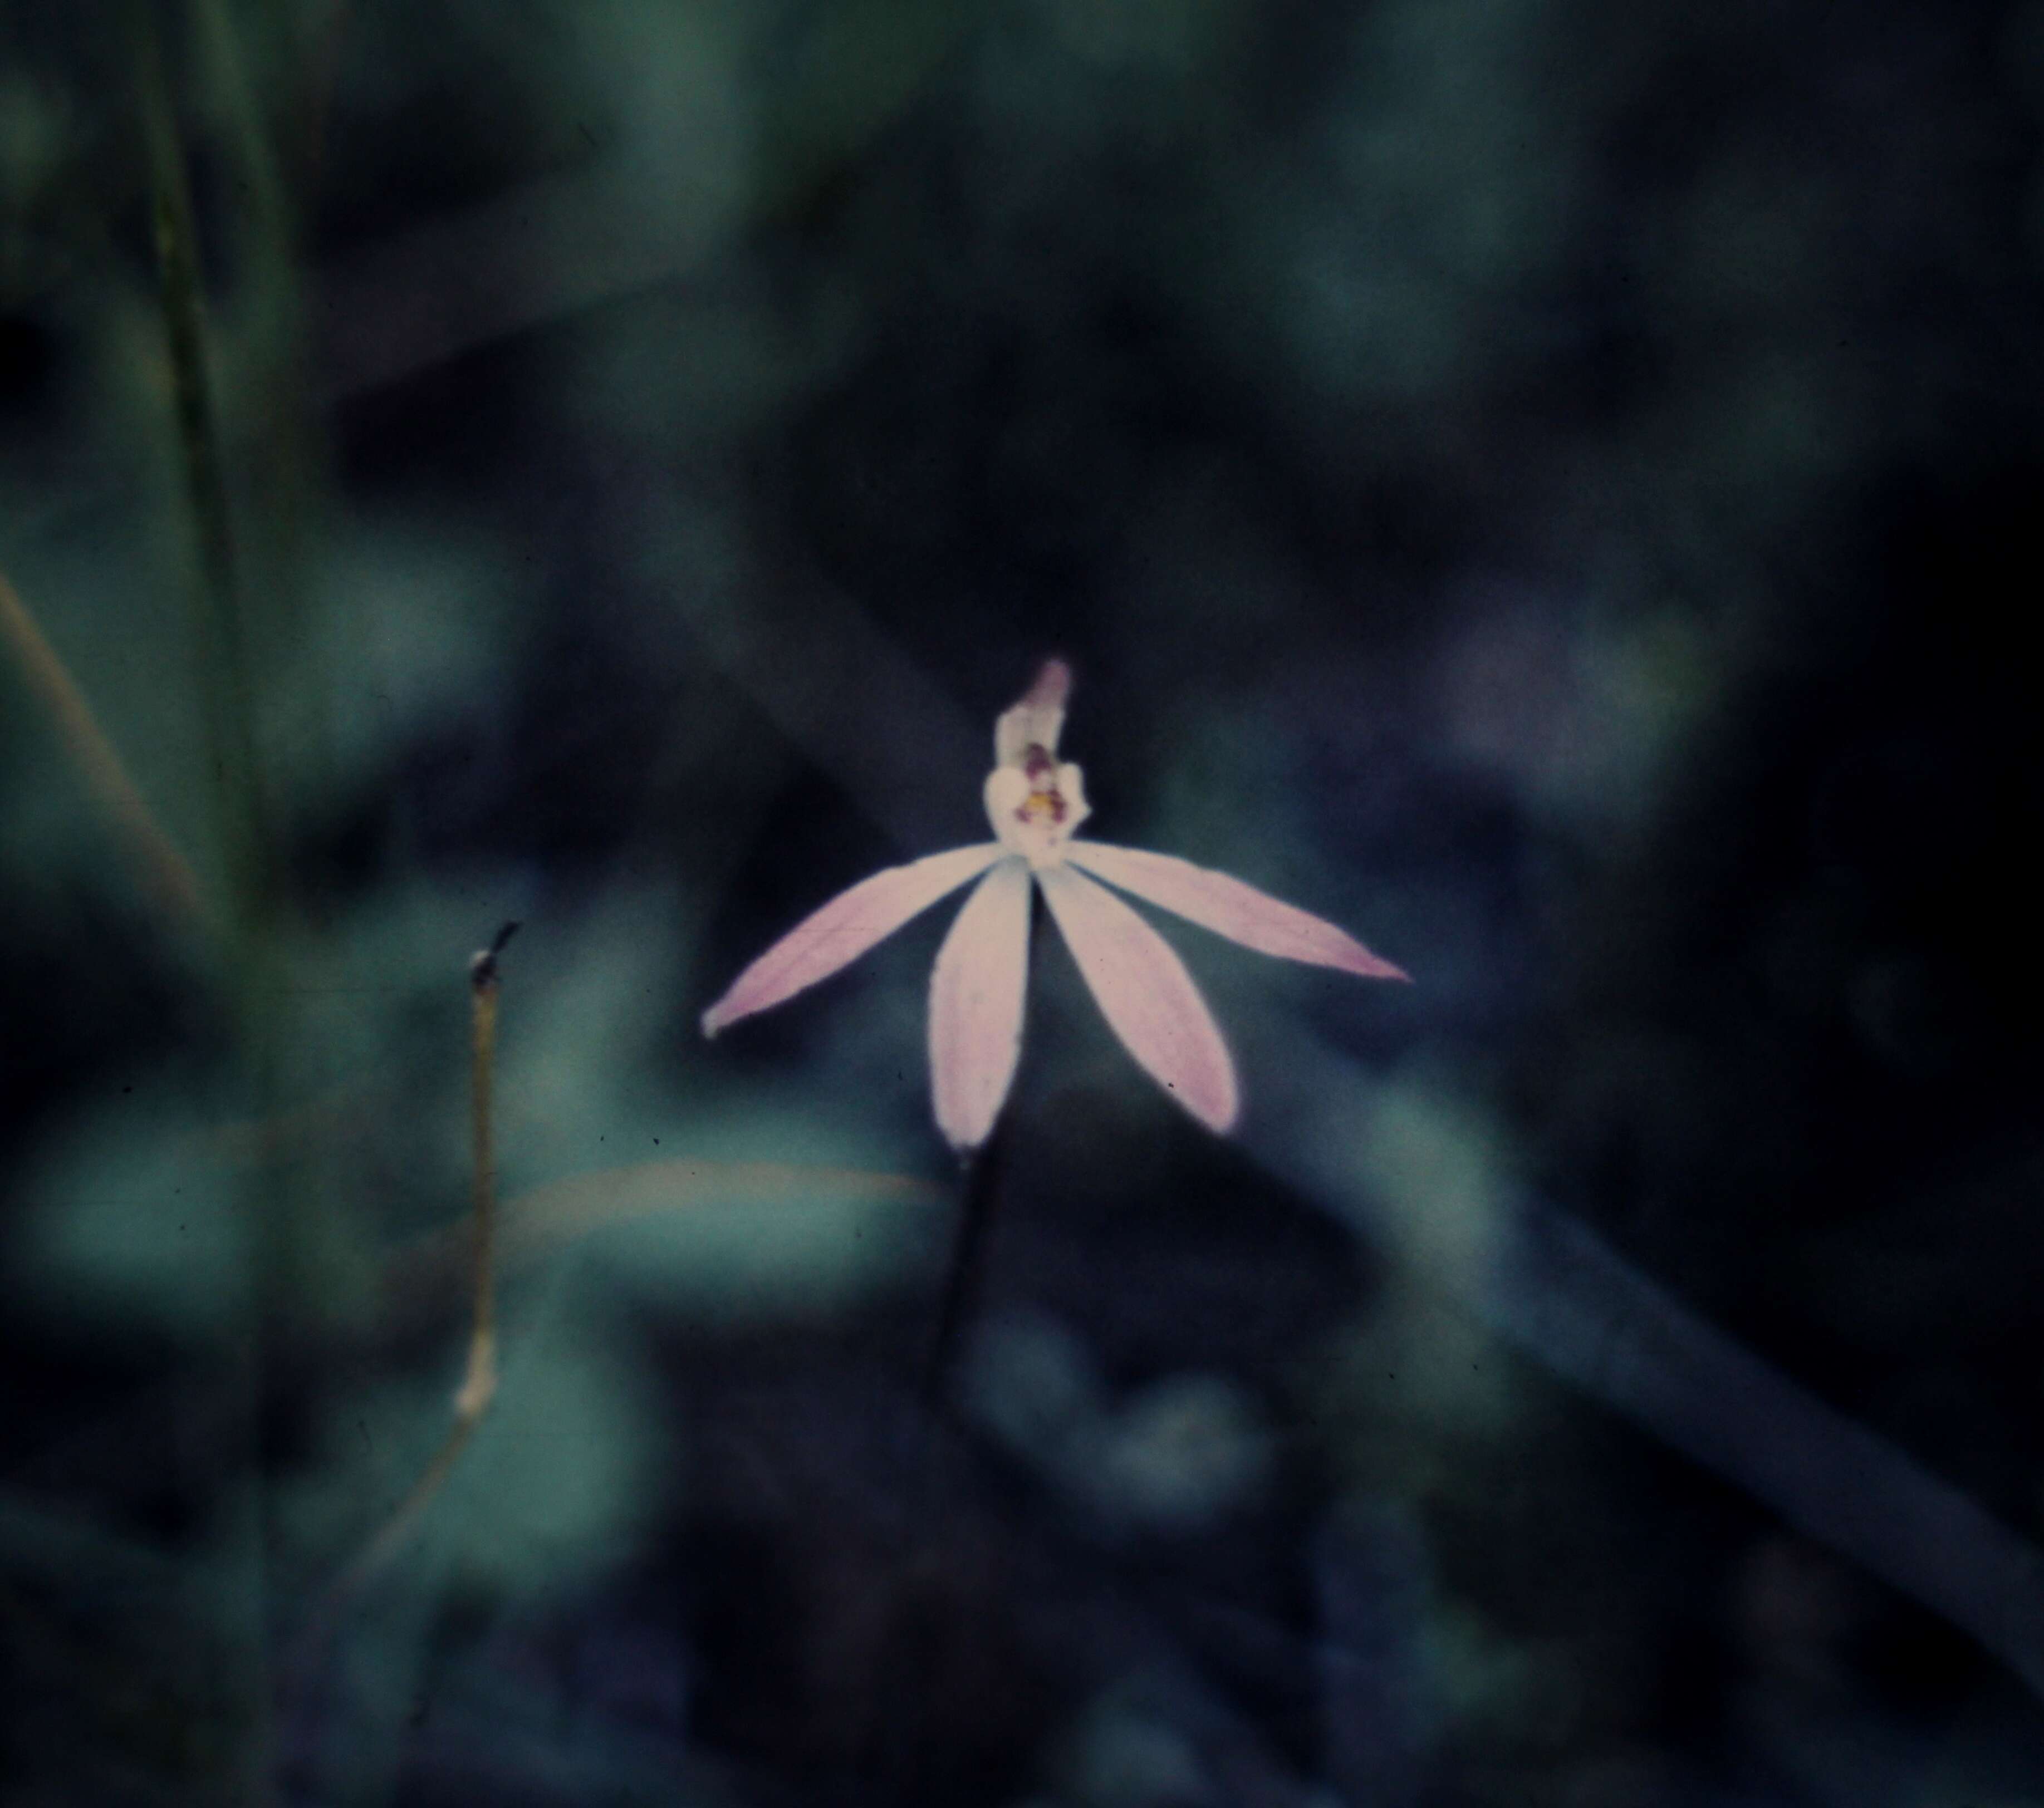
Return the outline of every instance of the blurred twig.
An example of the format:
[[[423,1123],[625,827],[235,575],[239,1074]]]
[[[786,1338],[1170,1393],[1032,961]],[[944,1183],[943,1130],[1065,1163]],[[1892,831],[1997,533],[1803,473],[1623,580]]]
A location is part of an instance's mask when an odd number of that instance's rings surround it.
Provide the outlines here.
[[[156,819],[79,686],[13,583],[0,571],[0,634],[28,683],[49,712],[67,754],[123,844],[145,892],[182,927],[209,931],[213,926],[196,877],[188,862]]]
[[[394,1511],[342,1575],[328,1595],[328,1614],[336,1614],[398,1554],[444,1485],[493,1400],[497,1385],[494,1251],[496,1215],[493,1101],[498,1008],[501,982],[498,956],[518,926],[505,924],[489,946],[474,955],[471,965],[471,1119],[473,1172],[473,1317],[466,1371],[454,1401],[454,1422],[425,1470]]]
[[[820,1196],[937,1204],[943,1190],[915,1177],[881,1172],[766,1162],[730,1163],[686,1157],[588,1171],[532,1189],[504,1203],[498,1235],[495,1265],[504,1271],[539,1260],[595,1231],[680,1208],[721,1205],[769,1206]],[[470,1242],[466,1230],[435,1231],[399,1250],[386,1266],[386,1310],[399,1319],[450,1288]]]
[[[519,925],[508,922],[471,965],[473,1011],[471,1055],[471,1113],[474,1235],[474,1321],[467,1376],[457,1399],[456,1413],[466,1419],[479,1418],[496,1389],[494,1257],[497,1212],[492,1109],[498,999],[500,985],[498,958]]]

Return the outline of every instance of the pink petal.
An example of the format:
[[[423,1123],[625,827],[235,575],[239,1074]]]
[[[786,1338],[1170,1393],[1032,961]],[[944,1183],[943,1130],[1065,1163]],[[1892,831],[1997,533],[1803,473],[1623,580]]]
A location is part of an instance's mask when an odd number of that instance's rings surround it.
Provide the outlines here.
[[[1219,1031],[1181,960],[1163,939],[1119,897],[1066,866],[1043,869],[1036,876],[1048,905],[1104,1015],[1136,1061],[1199,1119],[1216,1132],[1225,1132],[1235,1122],[1239,1104],[1232,1063]]]
[[[960,1150],[974,1148],[986,1139],[1009,1092],[1020,1053],[1027,970],[1031,873],[1024,861],[1012,858],[997,864],[968,899],[939,950],[932,977],[929,1038],[935,1115],[942,1134]]]
[[[1338,927],[1230,876],[1172,856],[1089,841],[1074,840],[1066,845],[1066,858],[1118,887],[1257,951],[1308,964],[1332,967],[1366,977],[1408,979],[1402,969],[1375,954]]]
[[[949,850],[878,873],[854,885],[818,909],[751,964],[701,1019],[705,1035],[713,1037],[726,1025],[778,1004],[840,969],[916,916],[989,866],[1003,851],[997,843]]]

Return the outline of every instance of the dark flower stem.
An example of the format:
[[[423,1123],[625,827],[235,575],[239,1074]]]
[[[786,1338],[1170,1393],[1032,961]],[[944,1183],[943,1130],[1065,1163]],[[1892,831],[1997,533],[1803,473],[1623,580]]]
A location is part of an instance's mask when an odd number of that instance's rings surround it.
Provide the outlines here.
[[[964,1157],[961,1208],[924,1379],[924,1403],[933,1411],[941,1407],[956,1357],[957,1346],[979,1296],[989,1226],[1005,1165],[1006,1114],[1000,1115],[986,1142]]]

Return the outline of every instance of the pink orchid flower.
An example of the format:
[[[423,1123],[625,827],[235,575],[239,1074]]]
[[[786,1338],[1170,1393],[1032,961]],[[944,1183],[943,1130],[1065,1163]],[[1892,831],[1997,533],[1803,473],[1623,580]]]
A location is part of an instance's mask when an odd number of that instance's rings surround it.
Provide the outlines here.
[[[1020,1050],[1032,884],[1042,894],[1107,1022],[1139,1065],[1196,1118],[1217,1133],[1229,1130],[1239,1111],[1234,1065],[1220,1031],[1177,953],[1102,881],[1259,952],[1380,979],[1408,977],[1337,927],[1231,877],[1168,855],[1074,838],[1089,813],[1079,766],[1055,758],[1071,678],[1067,666],[1053,659],[995,727],[995,767],[985,782],[983,799],[997,840],[931,855],[872,875],[824,904],[750,965],[701,1019],[705,1035],[779,1003],[836,973],[943,897],[983,873],[940,947],[932,977],[928,1028],[936,1122],[959,1151],[975,1150],[989,1134],[1009,1089]]]

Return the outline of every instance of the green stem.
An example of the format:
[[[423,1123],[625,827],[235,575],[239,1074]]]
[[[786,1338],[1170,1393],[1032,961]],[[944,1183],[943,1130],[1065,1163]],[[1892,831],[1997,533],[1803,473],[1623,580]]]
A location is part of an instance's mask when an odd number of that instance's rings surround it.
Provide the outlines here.
[[[133,10],[139,96],[150,175],[159,282],[187,497],[195,529],[198,581],[193,589],[194,634],[217,828],[240,927],[252,935],[268,910],[272,892],[253,727],[253,697],[229,502],[207,355],[202,277],[187,175],[160,50],[147,6]]]
[[[254,731],[254,694],[225,466],[208,359],[200,257],[183,150],[149,0],[133,0],[130,13],[140,115],[148,163],[175,421],[195,539],[196,582],[189,586],[212,799],[224,870],[232,996],[256,1117],[267,1122],[277,1108],[284,988],[275,917],[276,896]],[[266,1320],[276,1307],[291,1222],[283,1176],[275,1157],[266,1158],[240,1193],[248,1294],[237,1374],[248,1471],[230,1490],[225,1524],[245,1567],[246,1599],[237,1640],[250,1724],[240,1769],[241,1798],[259,1808],[275,1799],[273,1681],[269,1658],[269,1509],[259,1441]]]

